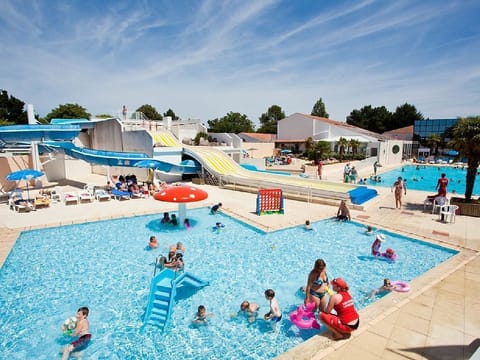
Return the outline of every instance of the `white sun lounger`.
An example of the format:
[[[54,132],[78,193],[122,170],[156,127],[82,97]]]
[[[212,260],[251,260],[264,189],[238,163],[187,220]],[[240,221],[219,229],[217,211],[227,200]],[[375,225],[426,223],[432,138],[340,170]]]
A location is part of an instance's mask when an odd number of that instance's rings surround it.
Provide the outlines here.
[[[102,201],[106,200],[107,201],[111,199],[111,195],[105,190],[101,189],[97,190],[95,190],[95,197],[98,201]]]
[[[78,196],[74,193],[70,192],[65,192],[64,195],[64,201],[65,205],[72,204],[78,204],[79,200]]]

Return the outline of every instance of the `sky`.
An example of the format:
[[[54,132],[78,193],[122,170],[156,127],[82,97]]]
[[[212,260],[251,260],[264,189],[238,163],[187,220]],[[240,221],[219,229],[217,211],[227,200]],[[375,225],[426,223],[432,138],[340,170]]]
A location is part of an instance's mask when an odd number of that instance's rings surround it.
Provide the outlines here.
[[[273,105],[279,105],[287,116],[296,112],[308,114],[321,97],[332,120],[344,121],[351,111],[366,106],[384,106],[392,112],[405,102],[413,105],[427,118],[453,118],[480,114],[480,0],[399,0],[395,1],[373,0],[240,0],[236,1],[206,0],[101,0],[0,0],[0,88],[26,103],[34,105],[35,112],[42,117],[61,104],[74,103],[83,106],[89,113],[119,115],[124,104],[130,112],[145,104],[151,104],[162,114],[170,108],[182,119],[213,120],[234,111],[245,115],[258,127],[259,117]]]

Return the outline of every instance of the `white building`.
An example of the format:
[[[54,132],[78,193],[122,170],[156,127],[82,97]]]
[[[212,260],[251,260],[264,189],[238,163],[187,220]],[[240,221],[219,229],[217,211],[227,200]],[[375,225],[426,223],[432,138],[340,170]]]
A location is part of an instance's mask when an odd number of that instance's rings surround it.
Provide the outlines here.
[[[296,152],[305,150],[305,141],[310,137],[315,141],[323,141],[331,143],[331,151],[336,151],[337,143],[341,137],[350,140],[352,139],[360,142],[359,151],[369,157],[373,156],[378,158],[379,163],[385,164],[400,163],[402,160],[403,141],[399,140],[391,140],[390,137],[379,134],[342,122],[337,121],[326,118],[299,113],[294,113],[278,122],[277,133],[276,147],[289,149]]]

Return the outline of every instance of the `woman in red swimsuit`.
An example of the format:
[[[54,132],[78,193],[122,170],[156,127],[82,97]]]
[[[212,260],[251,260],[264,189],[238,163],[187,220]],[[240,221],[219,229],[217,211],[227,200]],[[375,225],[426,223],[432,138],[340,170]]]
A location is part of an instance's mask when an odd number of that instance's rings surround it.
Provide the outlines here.
[[[436,189],[438,189],[438,196],[441,196],[446,197],[447,191],[448,180],[445,173],[441,173],[441,178],[439,178],[436,186]]]
[[[344,339],[349,337],[351,332],[357,329],[359,325],[359,316],[354,306],[353,300],[348,291],[348,284],[341,278],[332,279],[331,285],[336,293],[330,297],[328,305],[326,310],[320,314],[320,321],[331,331],[334,340]],[[330,313],[335,308],[336,314]]]

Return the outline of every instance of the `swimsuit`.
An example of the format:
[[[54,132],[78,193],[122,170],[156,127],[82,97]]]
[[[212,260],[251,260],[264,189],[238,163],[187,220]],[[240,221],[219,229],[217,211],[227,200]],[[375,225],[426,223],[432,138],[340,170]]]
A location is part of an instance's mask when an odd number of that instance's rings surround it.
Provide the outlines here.
[[[320,299],[321,299],[326,295],[327,291],[320,292],[310,289],[310,295],[314,296]],[[319,286],[319,289],[324,283],[328,284],[328,276],[326,276],[326,280],[324,281],[320,278],[319,278],[313,282],[315,284]]]
[[[83,335],[73,342],[70,344],[72,345],[74,349],[78,349],[79,347],[84,346],[89,342],[91,338],[91,334],[87,334]]]

